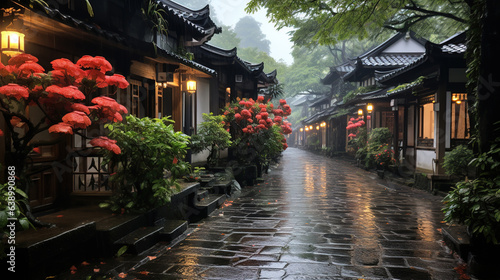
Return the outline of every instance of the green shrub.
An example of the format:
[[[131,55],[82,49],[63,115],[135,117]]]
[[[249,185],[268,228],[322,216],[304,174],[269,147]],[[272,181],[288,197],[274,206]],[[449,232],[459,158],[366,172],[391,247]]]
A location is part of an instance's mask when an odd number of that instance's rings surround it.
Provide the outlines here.
[[[205,121],[200,124],[196,135],[192,135],[190,148],[192,149],[193,153],[198,153],[204,150],[209,150],[209,154],[207,161],[208,166],[217,166],[220,155],[220,151],[226,149],[231,145],[230,134],[224,127],[224,116],[214,116],[213,113],[207,114],[203,112],[203,120]]]
[[[393,157],[394,152],[390,148],[390,143],[392,135],[389,129],[385,127],[373,129],[368,136],[368,141],[366,149],[366,154],[365,163],[368,168],[378,167],[376,166],[386,168],[391,162],[394,163],[395,161]]]
[[[180,132],[175,132],[171,120],[167,117],[161,119],[139,118],[130,115],[126,117],[126,122],[105,126],[110,130],[109,137],[115,140],[121,149],[121,154],[116,154],[107,150],[105,157],[105,163],[109,163],[111,169],[116,172],[110,179],[116,185],[112,199],[107,203],[100,205],[104,207],[109,206],[112,211],[124,211],[143,212],[162,205],[169,201],[171,196],[179,186],[176,180],[189,172],[191,166],[183,160],[187,152],[190,137]]]
[[[15,219],[15,230],[23,229],[24,230],[30,228],[30,223],[24,213],[25,205],[28,205],[28,196],[23,191],[16,187],[11,187],[7,183],[3,184],[0,184],[0,239],[1,239],[0,246],[0,259],[6,257],[5,250],[11,243],[4,242],[4,238],[7,239],[11,230],[7,225],[13,221],[8,219]],[[9,198],[15,198],[15,200],[9,200]]]
[[[468,175],[468,167],[473,158],[473,153],[471,149],[464,145],[461,145],[456,147],[451,151],[444,157],[443,167],[448,175],[454,175],[459,176],[464,177]]]

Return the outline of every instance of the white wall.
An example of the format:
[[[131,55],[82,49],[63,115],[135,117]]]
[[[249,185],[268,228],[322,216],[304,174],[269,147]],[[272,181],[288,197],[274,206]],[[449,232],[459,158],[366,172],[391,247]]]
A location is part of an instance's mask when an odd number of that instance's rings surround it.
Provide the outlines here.
[[[424,53],[425,51],[425,47],[417,41],[411,38],[407,39],[405,38],[401,38],[393,44],[383,51],[383,53]]]
[[[197,111],[195,116],[196,120],[196,124],[199,126],[200,123],[203,122],[202,113],[210,113],[210,88],[209,79],[199,78],[197,80],[197,92],[196,96],[197,98],[196,103],[197,107]],[[209,154],[208,150],[206,150],[197,154],[193,154],[191,157],[191,162],[194,163],[205,162]]]
[[[432,173],[433,169],[434,162],[433,161],[436,157],[435,151],[433,150],[421,150],[417,149],[416,152],[416,169],[427,172]]]

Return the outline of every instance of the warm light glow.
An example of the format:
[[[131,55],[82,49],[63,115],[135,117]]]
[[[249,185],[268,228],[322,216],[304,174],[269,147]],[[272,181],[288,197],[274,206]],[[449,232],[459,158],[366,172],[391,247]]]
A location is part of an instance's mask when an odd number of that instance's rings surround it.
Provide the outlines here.
[[[461,100],[457,100],[456,103],[457,104],[461,104]]]
[[[370,113],[373,111],[373,105],[372,104],[368,104],[367,107],[367,112]]]
[[[452,96],[452,102],[456,102],[456,104],[461,104],[461,102],[467,100],[467,94],[463,93],[453,93]]]
[[[226,93],[230,94],[231,92],[231,88],[229,87],[226,88]]]
[[[302,128],[300,128],[300,132],[303,132],[305,130]]]
[[[24,44],[24,39],[25,35],[22,33],[14,31],[2,31],[1,34],[1,51],[6,55],[10,56],[14,56],[25,52]]]
[[[192,80],[188,80],[186,84],[186,91],[189,93],[195,93],[197,89],[197,85],[196,81]]]
[[[362,109],[358,109],[358,115],[361,115],[359,116],[363,115],[363,110]]]
[[[316,130],[319,130],[320,128],[319,124],[317,127],[316,125]]]
[[[326,127],[326,122],[323,121],[320,125],[322,127]]]
[[[311,126],[310,124],[309,129],[311,129],[312,131],[313,127],[312,124]]]
[[[309,131],[309,127],[305,127],[305,130],[308,131]]]

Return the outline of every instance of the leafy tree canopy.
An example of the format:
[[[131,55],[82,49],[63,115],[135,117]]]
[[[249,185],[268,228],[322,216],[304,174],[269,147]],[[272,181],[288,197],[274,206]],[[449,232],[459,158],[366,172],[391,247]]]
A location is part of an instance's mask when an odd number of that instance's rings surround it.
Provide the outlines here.
[[[282,0],[252,0],[247,4],[246,11],[252,13],[261,8],[267,9],[267,15],[277,28],[290,27],[295,29],[291,31],[292,41],[300,45],[316,44],[327,45],[334,45],[340,41],[356,37],[361,39],[366,37],[370,34],[380,33],[383,28],[399,31],[418,30],[421,36],[430,37],[431,34],[451,34],[464,29],[464,25],[467,21],[467,6],[464,0],[404,0],[400,1],[382,0],[377,1],[367,0],[355,0],[351,1],[335,0],[320,0],[304,1]],[[450,25],[450,21],[455,23]]]

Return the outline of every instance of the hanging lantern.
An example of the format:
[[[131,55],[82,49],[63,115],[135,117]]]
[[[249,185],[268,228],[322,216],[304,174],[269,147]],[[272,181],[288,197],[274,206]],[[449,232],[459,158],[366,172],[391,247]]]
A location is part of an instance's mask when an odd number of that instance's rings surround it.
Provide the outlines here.
[[[362,109],[358,109],[358,112],[357,112],[359,116],[362,116],[363,114],[363,110]]]
[[[195,80],[189,79],[186,83],[186,91],[191,94],[196,92],[197,88],[197,84]]]
[[[303,132],[305,130],[302,128],[300,128],[300,132]]]
[[[14,56],[19,54],[24,53],[25,49],[24,43],[24,39],[25,35],[22,33],[15,31],[2,31],[1,34],[1,51],[6,55],[10,56]]]
[[[370,113],[373,111],[373,106],[370,102],[368,105],[367,103],[367,112]]]

